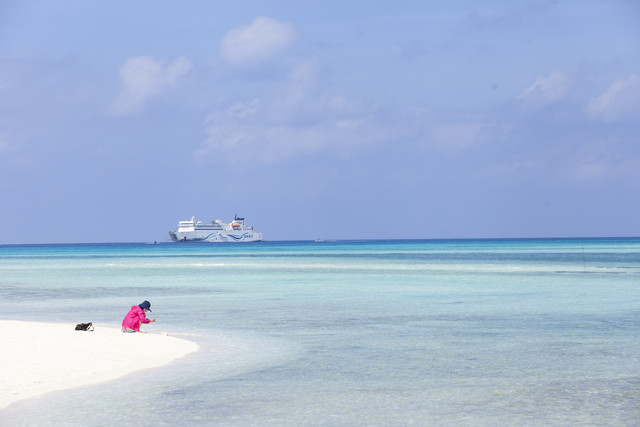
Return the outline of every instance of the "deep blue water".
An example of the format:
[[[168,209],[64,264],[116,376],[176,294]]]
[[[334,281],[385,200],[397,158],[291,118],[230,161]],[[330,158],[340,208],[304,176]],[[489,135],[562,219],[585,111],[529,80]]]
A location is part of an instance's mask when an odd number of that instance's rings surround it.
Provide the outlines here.
[[[11,319],[119,324],[130,306],[149,299],[157,322],[146,327],[148,331],[164,331],[200,342],[202,351],[165,369],[147,371],[104,385],[57,393],[18,403],[0,412],[0,424],[51,425],[129,425],[143,413],[145,423],[167,425],[518,425],[544,424],[635,425],[640,419],[640,238],[583,239],[273,242],[242,244],[143,244],[25,245],[0,246],[0,318]]]

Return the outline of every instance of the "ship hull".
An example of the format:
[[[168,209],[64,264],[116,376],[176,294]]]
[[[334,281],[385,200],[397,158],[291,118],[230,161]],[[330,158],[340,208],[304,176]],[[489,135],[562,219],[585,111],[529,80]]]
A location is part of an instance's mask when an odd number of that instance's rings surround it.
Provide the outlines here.
[[[262,241],[262,234],[254,231],[244,231],[230,232],[223,230],[219,231],[211,232],[191,231],[183,232],[178,231],[169,233],[172,241],[179,242],[209,242],[213,243],[222,242],[255,242]]]

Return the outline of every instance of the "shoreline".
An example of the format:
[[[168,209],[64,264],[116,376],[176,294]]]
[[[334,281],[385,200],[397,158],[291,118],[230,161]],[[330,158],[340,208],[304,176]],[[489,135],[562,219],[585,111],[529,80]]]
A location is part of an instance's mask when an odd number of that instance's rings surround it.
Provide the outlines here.
[[[164,366],[199,349],[198,343],[160,333],[122,333],[120,327],[94,323],[94,331],[75,331],[75,323],[51,323],[10,320],[0,320],[0,341],[3,347],[0,357],[0,410],[16,402],[52,392],[111,381],[141,370]]]

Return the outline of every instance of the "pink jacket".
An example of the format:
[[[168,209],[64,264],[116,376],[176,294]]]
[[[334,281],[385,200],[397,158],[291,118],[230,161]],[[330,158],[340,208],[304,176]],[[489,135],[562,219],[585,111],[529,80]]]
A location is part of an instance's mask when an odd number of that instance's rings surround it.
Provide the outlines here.
[[[131,329],[135,331],[139,331],[141,323],[150,323],[150,320],[147,319],[144,310],[137,305],[134,305],[124,318],[122,325],[123,330],[126,329]]]

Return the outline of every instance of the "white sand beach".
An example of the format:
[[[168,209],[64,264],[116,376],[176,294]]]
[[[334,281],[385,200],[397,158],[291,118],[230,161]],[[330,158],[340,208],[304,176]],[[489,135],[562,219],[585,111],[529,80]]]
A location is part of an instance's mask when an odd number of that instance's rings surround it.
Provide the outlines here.
[[[112,380],[139,370],[162,366],[188,354],[198,350],[198,345],[194,342],[158,333],[122,333],[119,327],[111,325],[94,324],[94,331],[75,331],[75,324],[59,323],[46,323],[0,320],[0,410],[14,402],[51,392]]]

